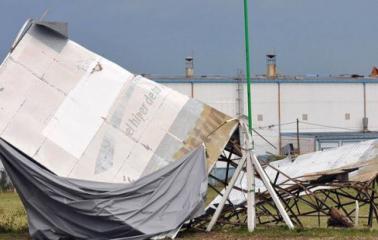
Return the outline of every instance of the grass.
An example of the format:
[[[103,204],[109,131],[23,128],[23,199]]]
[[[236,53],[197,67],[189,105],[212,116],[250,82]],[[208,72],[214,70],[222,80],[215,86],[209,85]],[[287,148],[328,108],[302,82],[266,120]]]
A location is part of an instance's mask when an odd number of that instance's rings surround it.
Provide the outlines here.
[[[299,229],[291,231],[285,227],[277,227],[260,227],[256,229],[253,233],[249,233],[245,227],[237,227],[229,228],[217,229],[210,233],[196,232],[185,232],[180,235],[178,239],[186,239],[190,240],[199,239],[218,240],[241,239],[281,239],[279,240],[288,239],[378,239],[378,230],[354,229],[337,229],[327,228],[329,229],[319,228]]]
[[[308,229],[319,229],[318,221],[318,217],[315,215],[312,216],[300,216],[299,219],[302,223],[304,227]],[[358,228],[362,229],[363,228],[367,228],[368,222],[367,218],[369,210],[369,205],[360,206],[359,215],[359,224]],[[208,204],[218,195],[213,189],[209,188],[207,196],[207,200],[206,203]],[[327,229],[327,223],[329,216],[320,215],[320,229]],[[307,205],[305,205],[301,200],[298,204],[301,211],[302,212],[313,210]],[[355,207],[354,201],[353,204],[344,207],[345,210],[349,211],[353,210]],[[325,202],[328,206],[335,206],[334,202],[328,198]],[[315,204],[314,199],[308,196],[305,196],[304,199]],[[269,210],[275,213],[275,209],[272,206],[266,205],[264,206]],[[356,194],[355,190],[349,189],[344,190],[352,195]],[[352,201],[346,198],[340,198],[342,203],[347,203]],[[264,221],[268,220],[272,220],[272,218],[268,216],[263,216],[260,218]],[[378,224],[373,224],[373,229],[378,231]],[[330,194],[330,198],[337,199],[336,195]],[[219,191],[223,188],[218,186],[217,188]],[[351,216],[354,221],[354,212]],[[378,186],[377,191],[378,193]]]
[[[17,194],[13,192],[9,192],[5,193],[0,193],[0,232],[11,233],[18,232],[16,233],[23,232],[27,232],[28,228],[27,218],[26,217],[26,213],[22,204]]]
[[[285,227],[279,226],[259,226],[254,233],[249,233],[245,227],[225,227],[217,229],[210,233],[191,231],[187,231],[179,235],[179,239],[205,239],[210,240],[214,239],[218,240],[241,239],[313,239],[378,239],[378,230],[376,229],[370,230],[365,228],[357,229],[344,229],[324,228],[325,224],[326,218],[322,218],[322,228],[317,228],[317,218],[307,218],[302,220],[305,224],[306,229],[297,229],[293,231],[289,230]],[[30,239],[27,233],[28,227],[27,222],[26,213],[18,196],[15,192],[11,192],[9,193],[0,193],[0,240],[26,240]],[[208,197],[208,203],[217,194],[213,191],[209,190]],[[362,209],[364,213],[366,210]]]
[[[367,229],[367,219],[361,216],[367,216],[368,212],[368,205],[364,206],[360,207],[360,212],[359,227],[352,229],[327,228],[327,224],[328,216],[321,216],[320,221],[320,229],[318,226],[318,220],[317,216],[305,217],[299,217],[304,226],[304,229],[297,229],[293,231],[290,230],[285,227],[277,225],[263,226],[259,226],[253,233],[249,233],[245,227],[230,227],[219,229],[215,229],[212,233],[207,233],[191,231],[182,233],[180,237],[182,239],[206,239],[210,240],[214,239],[218,240],[239,239],[313,239],[378,239],[378,228],[377,224],[373,224],[373,229]],[[210,203],[212,199],[216,196],[216,192],[209,188],[207,199],[207,203]],[[299,203],[302,210],[309,210],[309,206]],[[352,210],[355,207],[353,203],[352,205],[344,207],[348,211]],[[327,205],[332,205],[331,199],[326,201]],[[330,194],[331,197],[335,198],[334,194]],[[343,202],[351,200],[342,199]],[[349,190],[352,195],[354,190]],[[313,201],[306,197],[308,201]],[[265,206],[269,209],[271,207]],[[352,213],[352,219],[354,216]]]
[[[27,233],[0,233],[0,240],[28,240],[30,239]]]

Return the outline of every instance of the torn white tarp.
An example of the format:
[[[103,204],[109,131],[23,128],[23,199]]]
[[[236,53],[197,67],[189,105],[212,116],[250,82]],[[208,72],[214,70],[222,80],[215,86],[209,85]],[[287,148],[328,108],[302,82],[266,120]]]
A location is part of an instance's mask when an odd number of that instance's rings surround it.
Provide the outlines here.
[[[238,123],[226,115],[208,106],[141,76],[136,76],[121,67],[75,43],[67,38],[66,24],[46,22],[28,22],[20,34],[7,58],[0,68],[0,136],[21,151],[58,175],[67,177],[108,182],[131,182],[164,166],[181,158],[204,142],[207,150],[207,165],[209,170],[221,153]]]

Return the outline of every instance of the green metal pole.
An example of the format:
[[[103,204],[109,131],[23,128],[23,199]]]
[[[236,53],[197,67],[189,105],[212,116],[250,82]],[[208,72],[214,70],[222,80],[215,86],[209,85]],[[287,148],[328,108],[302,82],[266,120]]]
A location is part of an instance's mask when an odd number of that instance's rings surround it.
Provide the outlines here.
[[[250,65],[250,59],[249,38],[249,26],[248,21],[249,23],[248,16],[248,0],[244,0],[244,28],[245,42],[246,72],[247,87],[248,103],[248,123],[249,129],[252,135],[252,107],[251,90],[251,86]]]

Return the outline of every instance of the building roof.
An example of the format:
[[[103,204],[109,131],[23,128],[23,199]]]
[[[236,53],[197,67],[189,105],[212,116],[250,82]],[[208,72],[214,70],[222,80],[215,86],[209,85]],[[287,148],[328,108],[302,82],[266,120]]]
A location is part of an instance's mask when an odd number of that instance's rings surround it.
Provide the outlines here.
[[[313,77],[305,76],[281,76],[276,79],[270,79],[263,76],[256,76],[251,79],[251,83],[275,83],[288,84],[292,83],[325,84],[329,83],[330,84],[354,83],[359,84],[378,84],[378,77],[362,77],[358,75],[350,75],[328,76],[323,77],[317,76]],[[246,81],[244,78],[242,79],[235,76],[217,75],[209,75],[195,76],[192,78],[187,78],[182,75],[165,75],[141,74],[159,83],[225,83],[234,83],[241,82],[245,83]]]
[[[367,132],[302,132],[298,135],[302,138],[314,138],[318,140],[363,140],[374,139],[378,139],[378,131],[371,131]],[[296,132],[290,132],[286,133],[282,133],[282,136],[285,136],[296,137]]]

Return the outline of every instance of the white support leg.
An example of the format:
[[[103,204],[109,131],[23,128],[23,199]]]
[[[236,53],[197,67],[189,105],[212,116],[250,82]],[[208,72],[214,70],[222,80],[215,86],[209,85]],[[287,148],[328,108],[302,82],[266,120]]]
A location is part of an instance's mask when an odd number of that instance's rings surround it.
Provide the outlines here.
[[[246,160],[247,162],[247,213],[247,222],[248,230],[249,232],[253,232],[255,228],[256,224],[255,200],[255,180],[254,167],[252,161],[252,160],[249,155]]]
[[[229,196],[231,191],[237,180],[243,167],[246,165],[247,175],[247,217],[248,229],[250,232],[254,231],[256,224],[255,199],[255,177],[254,172],[256,171],[260,176],[265,186],[272,198],[279,211],[285,222],[290,229],[294,229],[294,226],[291,220],[271,184],[270,180],[266,174],[264,170],[257,159],[253,150],[252,141],[251,136],[248,131],[247,125],[242,123],[240,127],[242,131],[240,133],[240,140],[242,147],[242,158],[239,162],[238,166],[231,180],[228,185],[220,203],[215,212],[207,228],[207,231],[211,231],[213,227],[216,223],[220,215]]]
[[[237,180],[240,174],[240,173],[245,165],[246,159],[247,159],[246,156],[243,156],[241,160],[240,160],[233,176],[231,180],[226,188],[226,190],[223,196],[221,201],[218,206],[206,230],[206,231],[210,232],[217,221],[229,196],[231,191]]]
[[[294,226],[291,220],[276,193],[271,184],[270,179],[269,179],[257,158],[256,158],[254,150],[252,150],[252,142],[252,137],[248,130],[246,133],[246,140],[248,144],[248,146],[251,146],[249,149],[248,147],[247,159],[249,159],[250,158],[254,166],[256,171],[260,176],[260,177],[278,209],[285,222],[289,228],[290,229],[294,229]],[[242,127],[247,130],[247,125],[243,122]]]
[[[355,228],[358,228],[359,222],[359,203],[357,199],[355,202],[355,220],[354,224]]]
[[[257,172],[260,176],[262,181],[263,181],[265,186],[272,198],[276,206],[279,211],[285,222],[289,228],[290,229],[294,229],[294,226],[291,220],[276,193],[271,184],[270,180],[261,166],[253,151],[252,151],[251,155],[253,163]]]
[[[242,124],[239,129],[242,155],[247,157],[246,161],[247,167],[246,165],[247,177],[247,226],[249,232],[253,232],[256,226],[256,221],[255,200],[255,173],[254,168],[251,157],[249,152],[253,149],[252,142],[247,131],[248,131],[248,127],[244,124]]]

